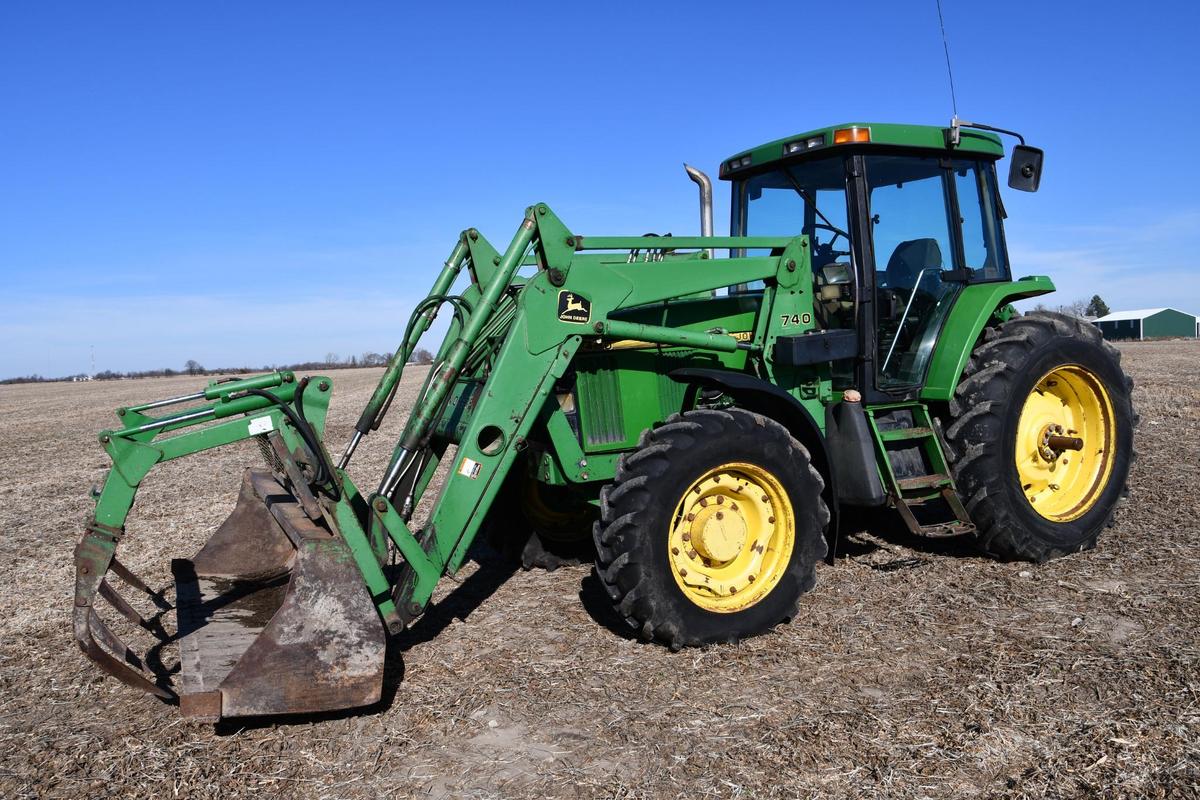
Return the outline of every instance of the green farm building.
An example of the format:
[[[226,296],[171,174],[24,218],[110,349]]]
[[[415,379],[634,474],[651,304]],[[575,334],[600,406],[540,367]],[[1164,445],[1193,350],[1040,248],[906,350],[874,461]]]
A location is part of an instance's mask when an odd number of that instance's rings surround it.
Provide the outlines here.
[[[1172,337],[1196,338],[1198,334],[1198,327],[1197,317],[1171,308],[1153,308],[1147,309],[1114,312],[1093,321],[1100,329],[1105,339],[1113,340],[1124,339],[1142,339]]]

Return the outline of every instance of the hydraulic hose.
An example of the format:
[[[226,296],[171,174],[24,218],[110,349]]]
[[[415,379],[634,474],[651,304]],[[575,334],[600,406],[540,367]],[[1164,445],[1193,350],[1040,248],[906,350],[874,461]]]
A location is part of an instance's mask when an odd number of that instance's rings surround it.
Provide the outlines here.
[[[271,393],[258,389],[249,389],[245,394],[251,394],[265,398],[277,405],[288,418],[317,462],[318,472],[314,480],[315,485],[329,487],[332,500],[340,500],[341,490],[336,478],[336,473],[329,462],[314,430],[303,415],[302,395],[309,381],[307,376],[298,383],[295,398],[296,410]]]
[[[410,317],[409,323],[406,327],[405,338],[406,343],[417,315],[427,305],[429,300],[436,300],[440,303],[447,302],[451,304],[456,318],[461,326],[465,324],[466,317],[470,314],[471,308],[461,296],[442,295],[429,298],[419,306]],[[374,418],[369,430],[377,430],[382,421],[389,411],[399,386],[399,380],[397,380],[390,391],[385,401]],[[412,353],[405,353],[406,358]]]
[[[450,303],[461,326],[470,312],[470,307],[460,296],[439,294],[429,296],[415,307],[406,325],[401,346],[393,357],[406,360],[411,354],[408,349],[410,344],[409,339],[418,319],[430,306]],[[378,405],[369,403],[356,423],[355,430],[364,435],[378,428],[389,409],[399,384],[398,378],[390,388],[384,401]]]
[[[535,207],[530,207],[511,242],[497,265],[497,269],[482,292],[477,305],[449,346],[444,345],[440,354],[442,362],[430,375],[429,393],[413,408],[377,493],[386,496],[390,495],[411,454],[422,442],[434,421],[434,415],[448,395],[465,361],[477,342],[483,329],[492,317],[498,302],[507,288],[535,238],[537,229]]]
[[[355,426],[355,431],[339,460],[339,467],[346,468],[361,439],[378,426],[381,410],[392,395],[402,373],[403,361],[407,358],[410,338],[419,339],[432,321],[431,317],[427,316],[414,326],[416,315],[415,309],[406,328],[406,334],[399,350],[400,359],[393,356]],[[463,231],[429,292],[430,297],[443,296],[447,294],[469,256],[467,241],[468,232]]]

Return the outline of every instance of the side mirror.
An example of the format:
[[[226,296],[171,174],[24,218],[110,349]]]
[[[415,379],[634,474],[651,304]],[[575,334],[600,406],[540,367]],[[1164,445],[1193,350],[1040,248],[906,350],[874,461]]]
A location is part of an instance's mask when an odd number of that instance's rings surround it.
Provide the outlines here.
[[[1013,146],[1009,173],[1008,184],[1011,188],[1028,192],[1036,192],[1039,186],[1042,170],[1044,154],[1041,149],[1024,145]]]

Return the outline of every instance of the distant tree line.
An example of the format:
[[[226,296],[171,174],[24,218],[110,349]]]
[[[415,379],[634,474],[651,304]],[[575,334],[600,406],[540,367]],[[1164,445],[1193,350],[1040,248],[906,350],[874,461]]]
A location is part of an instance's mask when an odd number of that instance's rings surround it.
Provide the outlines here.
[[[328,353],[324,360],[303,362],[285,365],[273,365],[257,368],[246,366],[208,369],[195,360],[189,358],[181,371],[169,368],[122,372],[110,370],[101,371],[90,377],[82,373],[54,378],[34,374],[26,376],[0,379],[0,385],[51,382],[70,382],[82,380],[123,380],[156,377],[169,377],[181,375],[238,374],[253,374],[278,370],[288,370],[298,372],[384,366],[390,361],[390,355],[369,351],[358,355],[352,355],[344,359],[335,353]],[[433,360],[432,354],[424,348],[417,348],[411,361],[420,364],[430,364]]]
[[[1105,316],[1110,313],[1110,309],[1103,299],[1097,294],[1092,296],[1090,300],[1079,299],[1066,304],[1050,306],[1040,302],[1034,306],[1033,311],[1053,311],[1078,317],[1087,317],[1096,318]]]

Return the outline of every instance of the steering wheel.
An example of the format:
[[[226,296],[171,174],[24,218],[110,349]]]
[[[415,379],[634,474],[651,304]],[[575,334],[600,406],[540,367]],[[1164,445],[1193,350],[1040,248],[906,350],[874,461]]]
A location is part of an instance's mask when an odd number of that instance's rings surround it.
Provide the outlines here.
[[[826,230],[834,234],[828,244],[832,244],[839,237],[849,238],[849,234],[841,229],[829,224],[819,223],[814,223],[813,227],[816,229]]]
[[[831,225],[820,223],[815,223],[813,227],[817,229],[829,231],[833,234],[832,238],[826,243],[817,243],[818,252],[823,256],[827,256],[832,260],[838,257],[851,255],[848,250],[837,250],[833,249],[833,245],[839,237],[844,238],[848,241],[849,237],[848,233]]]

